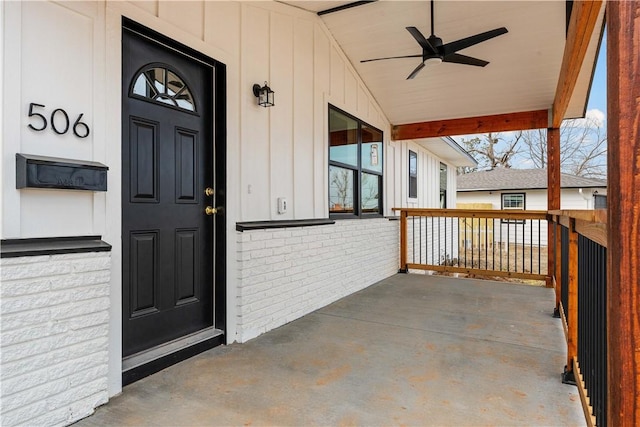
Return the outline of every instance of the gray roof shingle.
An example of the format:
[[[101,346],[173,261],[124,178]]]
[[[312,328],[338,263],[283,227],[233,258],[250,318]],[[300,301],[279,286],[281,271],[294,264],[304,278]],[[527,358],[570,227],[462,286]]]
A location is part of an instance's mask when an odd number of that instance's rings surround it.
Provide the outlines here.
[[[528,189],[547,189],[547,169],[516,169],[498,168],[493,170],[474,172],[457,176],[457,191],[503,190]],[[581,177],[567,174],[561,174],[561,188],[582,188],[607,187],[606,180]]]

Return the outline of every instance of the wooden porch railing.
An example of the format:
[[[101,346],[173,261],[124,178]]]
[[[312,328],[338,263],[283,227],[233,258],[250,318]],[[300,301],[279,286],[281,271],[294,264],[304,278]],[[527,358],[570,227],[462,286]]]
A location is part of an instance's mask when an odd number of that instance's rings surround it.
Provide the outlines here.
[[[419,209],[397,208],[393,210],[400,212],[400,271],[406,272],[413,269],[495,276],[502,276],[525,279],[547,280],[549,276],[547,270],[547,211],[481,210],[453,209]]]
[[[554,277],[556,292],[556,316],[562,317],[567,345],[567,362],[562,382],[575,383],[578,387],[588,426],[607,426],[607,339],[606,335],[607,267],[607,232],[606,227],[607,217],[606,210],[586,211],[549,211],[551,228],[554,229],[556,248],[555,255],[558,268]]]
[[[605,426],[607,421],[607,347],[606,324],[607,244],[606,211],[508,211],[488,210],[395,208],[400,214],[400,271],[427,270],[542,280],[555,287],[556,295],[555,315],[562,318],[567,345],[567,361],[563,375],[563,382],[577,384],[588,426]],[[555,271],[548,271],[548,265],[555,265]]]

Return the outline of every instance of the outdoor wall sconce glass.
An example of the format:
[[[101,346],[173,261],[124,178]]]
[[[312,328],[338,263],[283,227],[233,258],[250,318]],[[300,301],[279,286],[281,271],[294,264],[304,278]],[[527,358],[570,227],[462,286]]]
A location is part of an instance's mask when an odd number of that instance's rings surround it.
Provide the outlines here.
[[[258,99],[258,105],[265,107],[269,107],[274,106],[274,93],[268,85],[266,81],[263,87],[260,87],[260,85],[256,84],[253,85],[253,93]]]

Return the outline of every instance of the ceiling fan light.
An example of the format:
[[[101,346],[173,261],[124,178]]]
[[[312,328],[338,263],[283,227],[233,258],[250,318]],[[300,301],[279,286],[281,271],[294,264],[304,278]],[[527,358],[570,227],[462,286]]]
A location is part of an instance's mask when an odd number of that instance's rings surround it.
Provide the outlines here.
[[[442,58],[438,57],[433,57],[431,58],[427,58],[425,61],[425,65],[430,66],[439,64],[443,62]]]

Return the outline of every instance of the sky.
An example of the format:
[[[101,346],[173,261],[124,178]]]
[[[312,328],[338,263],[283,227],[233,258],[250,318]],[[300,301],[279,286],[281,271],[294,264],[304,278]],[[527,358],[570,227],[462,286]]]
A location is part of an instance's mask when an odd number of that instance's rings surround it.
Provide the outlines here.
[[[596,70],[594,76],[588,103],[587,110],[597,109],[604,113],[606,118],[606,33],[605,31],[596,65]]]
[[[605,30],[598,55],[595,70],[587,104],[586,112],[586,116],[597,121],[603,126],[606,132],[607,103],[606,90],[606,32]],[[513,167],[518,168],[528,168],[532,167],[532,161],[520,152],[514,159]],[[453,138],[460,143],[463,139],[467,140],[480,135],[460,135]],[[511,132],[502,132],[501,134],[504,139],[509,139]],[[574,123],[578,126],[581,120],[577,120]],[[498,147],[502,147],[504,143],[500,142]]]

